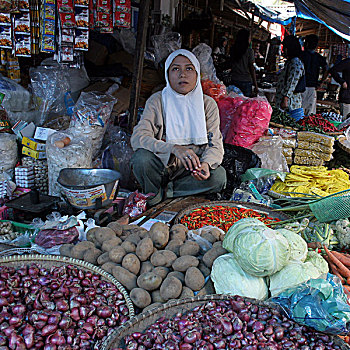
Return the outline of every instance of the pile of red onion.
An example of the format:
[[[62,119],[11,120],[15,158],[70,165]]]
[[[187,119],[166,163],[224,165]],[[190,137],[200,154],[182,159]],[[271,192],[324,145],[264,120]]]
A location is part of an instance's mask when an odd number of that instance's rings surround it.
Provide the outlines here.
[[[272,350],[297,349],[312,350],[340,349],[340,347],[334,344],[330,337],[305,326],[301,326],[283,316],[275,309],[255,305],[239,296],[235,296],[228,300],[217,302],[211,301],[197,307],[187,314],[178,313],[171,319],[161,318],[143,333],[136,332],[124,338],[126,346],[122,349],[133,350],[157,349],[168,350],[213,350],[217,349]],[[115,348],[112,350],[120,350],[123,348]]]
[[[0,266],[0,350],[11,349],[19,350],[32,349],[57,350],[85,350],[92,349],[96,341],[104,339],[114,328],[129,320],[129,311],[122,293],[112,284],[102,280],[100,276],[91,272],[82,270],[70,265],[47,269],[33,264],[18,269]]]

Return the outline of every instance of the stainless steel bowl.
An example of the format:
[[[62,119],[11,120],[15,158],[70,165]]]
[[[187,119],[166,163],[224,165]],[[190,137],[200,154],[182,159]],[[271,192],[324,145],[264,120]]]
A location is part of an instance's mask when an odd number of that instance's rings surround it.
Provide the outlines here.
[[[81,209],[92,209],[96,208],[96,202],[98,198],[101,198],[103,207],[111,204],[114,198],[117,193],[120,176],[120,173],[114,170],[106,169],[95,169],[73,168],[66,168],[61,170],[57,181],[61,186],[62,194],[72,206]]]

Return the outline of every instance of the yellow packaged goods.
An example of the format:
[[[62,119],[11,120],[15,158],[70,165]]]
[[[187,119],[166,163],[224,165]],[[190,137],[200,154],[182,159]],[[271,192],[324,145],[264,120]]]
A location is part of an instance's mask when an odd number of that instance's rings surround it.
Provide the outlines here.
[[[324,162],[322,159],[318,158],[311,157],[305,156],[297,156],[297,154],[294,158],[294,163],[300,165],[307,165],[316,166],[320,166],[324,164]]]
[[[319,143],[315,142],[310,142],[301,140],[298,142],[298,146],[297,148],[309,150],[312,150],[325,153],[330,153],[331,155],[334,151],[334,148],[330,147],[332,146],[323,145]]]
[[[326,146],[333,147],[334,143],[334,137],[317,133],[313,132],[303,131],[299,132],[298,133],[298,142],[301,140],[311,142],[309,143],[314,142],[320,143]]]
[[[330,161],[332,158],[332,154],[314,151],[315,150],[310,150],[297,148],[296,150],[295,148],[295,156],[306,157],[316,158],[325,161]],[[298,163],[301,164],[303,163]],[[308,164],[310,163],[305,163]]]
[[[283,147],[282,150],[282,154],[286,157],[292,157],[293,153],[293,148],[291,148]]]
[[[38,151],[45,151],[46,149],[46,145],[47,144],[38,142],[33,139],[27,137],[23,137],[22,140],[22,145],[23,145],[33,150]]]
[[[284,182],[277,179],[271,189],[274,192],[295,197],[301,197],[305,194],[315,194],[323,197],[337,192],[349,189],[350,185],[349,175],[340,169],[330,170],[323,166],[304,166],[294,165],[290,167],[290,173],[287,174]]]
[[[22,154],[27,155],[33,158],[38,159],[46,159],[46,152],[38,151],[33,150],[27,147],[23,146],[22,150]]]

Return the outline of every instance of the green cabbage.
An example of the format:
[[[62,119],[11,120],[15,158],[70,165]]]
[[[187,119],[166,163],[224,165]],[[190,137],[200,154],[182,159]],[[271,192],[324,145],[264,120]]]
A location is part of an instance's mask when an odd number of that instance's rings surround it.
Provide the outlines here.
[[[304,262],[307,256],[308,249],[306,241],[299,235],[296,233],[290,230],[285,229],[281,228],[283,229],[279,229],[275,230],[277,231],[283,235],[287,240],[289,242],[290,248],[291,253],[290,258],[291,261],[299,261]]]
[[[234,258],[232,254],[226,254],[217,258],[214,262],[212,267],[211,276],[212,281],[213,281],[216,293],[221,294],[226,294],[237,295],[254,298],[262,300],[266,299],[268,295],[268,288],[263,278],[251,276],[242,269]]]
[[[319,278],[321,274],[319,270],[310,262],[303,263],[294,261],[289,264],[280,271],[270,277],[270,288],[271,296],[274,297],[281,293],[284,290],[289,288],[294,287],[311,279]]]
[[[329,271],[329,267],[327,261],[319,254],[314,251],[309,251],[307,254],[307,256],[305,262],[309,262],[313,264],[319,271],[322,274],[327,274]]]
[[[248,225],[239,225],[230,232],[236,236],[231,244],[230,239],[222,246],[232,253],[242,269],[253,276],[260,277],[269,276],[279,271],[288,263],[290,256],[290,249],[289,244],[286,238],[278,232],[265,226],[263,223],[254,224],[253,220],[245,221]],[[242,221],[247,219],[241,219],[238,223]]]

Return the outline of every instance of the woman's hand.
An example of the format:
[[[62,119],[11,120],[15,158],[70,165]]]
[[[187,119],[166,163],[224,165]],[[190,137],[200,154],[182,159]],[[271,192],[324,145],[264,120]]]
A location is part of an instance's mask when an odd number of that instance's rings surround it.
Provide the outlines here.
[[[288,107],[288,102],[289,100],[287,96],[283,96],[280,106],[282,109],[287,109]]]
[[[209,178],[210,176],[210,171],[208,163],[204,162],[203,161],[201,167],[196,170],[195,169],[192,173],[192,176],[199,181],[205,180]]]
[[[186,170],[190,170],[191,172],[194,170],[198,170],[201,166],[200,160],[193,150],[190,149],[184,146],[178,145],[174,145],[172,152],[181,162],[185,168]]]

